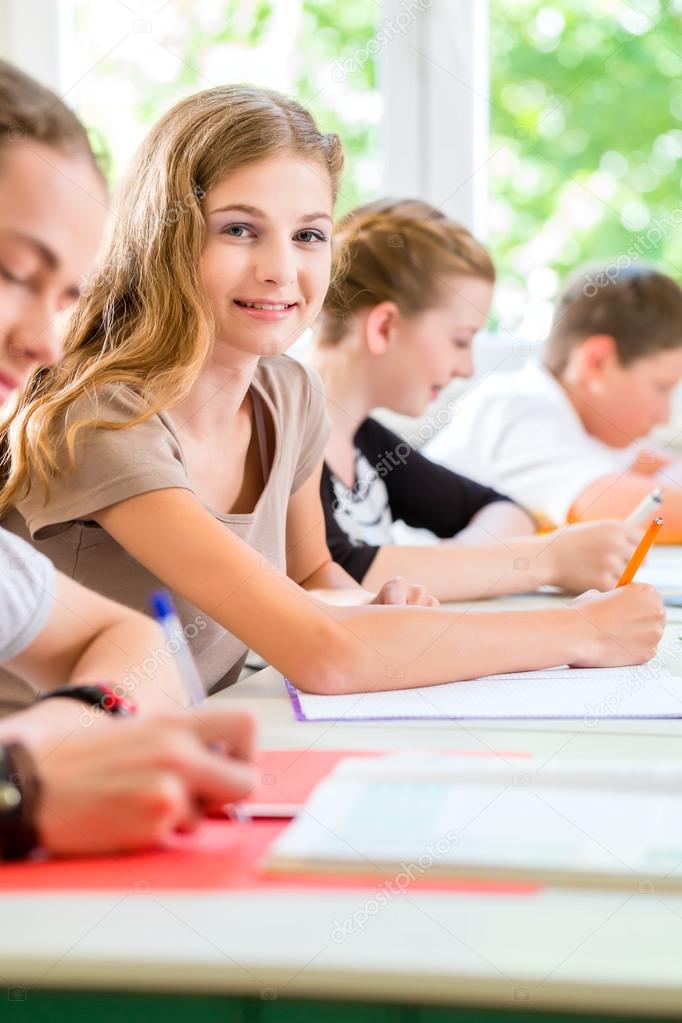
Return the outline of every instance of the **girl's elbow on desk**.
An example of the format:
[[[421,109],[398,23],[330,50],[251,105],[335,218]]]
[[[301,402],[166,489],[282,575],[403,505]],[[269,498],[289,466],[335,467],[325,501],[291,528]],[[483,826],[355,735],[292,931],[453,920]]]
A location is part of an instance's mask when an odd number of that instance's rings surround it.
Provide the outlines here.
[[[318,695],[342,695],[374,689],[395,687],[389,685],[384,660],[359,639],[342,621],[332,620],[321,628],[315,629],[315,640],[304,649],[304,659],[295,671],[291,673],[291,678],[302,692]],[[384,686],[379,683],[383,671]]]

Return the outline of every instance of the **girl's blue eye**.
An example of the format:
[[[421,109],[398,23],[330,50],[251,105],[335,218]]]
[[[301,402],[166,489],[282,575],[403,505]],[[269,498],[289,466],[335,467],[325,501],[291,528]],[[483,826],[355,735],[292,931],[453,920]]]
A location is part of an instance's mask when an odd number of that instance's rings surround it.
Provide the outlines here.
[[[251,233],[252,229],[248,226],[243,224],[229,224],[221,230],[221,233],[226,234],[231,237],[240,238],[247,236],[243,233],[236,233],[239,232],[244,232]]]
[[[313,241],[320,242],[327,242],[327,236],[322,231],[310,229],[305,229],[297,233],[297,239],[305,243]]]

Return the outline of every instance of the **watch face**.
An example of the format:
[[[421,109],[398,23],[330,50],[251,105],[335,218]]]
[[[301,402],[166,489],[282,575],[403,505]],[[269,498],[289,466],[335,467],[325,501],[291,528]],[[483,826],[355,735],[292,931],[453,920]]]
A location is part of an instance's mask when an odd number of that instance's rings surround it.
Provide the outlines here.
[[[20,804],[22,800],[21,792],[12,782],[6,781],[0,781],[0,813],[14,811]]]

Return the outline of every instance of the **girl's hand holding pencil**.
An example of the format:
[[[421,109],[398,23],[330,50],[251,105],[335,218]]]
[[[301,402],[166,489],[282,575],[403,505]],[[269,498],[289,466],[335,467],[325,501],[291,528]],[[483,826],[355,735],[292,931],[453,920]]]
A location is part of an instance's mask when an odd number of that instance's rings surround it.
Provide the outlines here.
[[[613,667],[645,663],[654,657],[665,626],[666,618],[661,598],[655,588],[649,585],[633,583],[606,593],[590,591],[575,599],[570,606],[583,621],[581,631],[584,647],[576,643],[576,655],[570,662],[572,667],[587,667],[594,666]],[[586,620],[592,627],[585,637],[584,625]]]

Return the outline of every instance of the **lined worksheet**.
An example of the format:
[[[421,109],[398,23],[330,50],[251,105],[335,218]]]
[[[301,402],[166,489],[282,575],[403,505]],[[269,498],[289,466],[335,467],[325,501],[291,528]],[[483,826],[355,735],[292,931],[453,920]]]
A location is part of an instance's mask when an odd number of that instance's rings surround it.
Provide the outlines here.
[[[417,688],[335,696],[304,694],[288,683],[295,712],[301,720],[484,719],[579,719],[588,723],[602,719],[633,718],[682,718],[682,679],[653,661],[645,665],[621,668],[573,669],[567,667],[484,677],[479,679]]]

